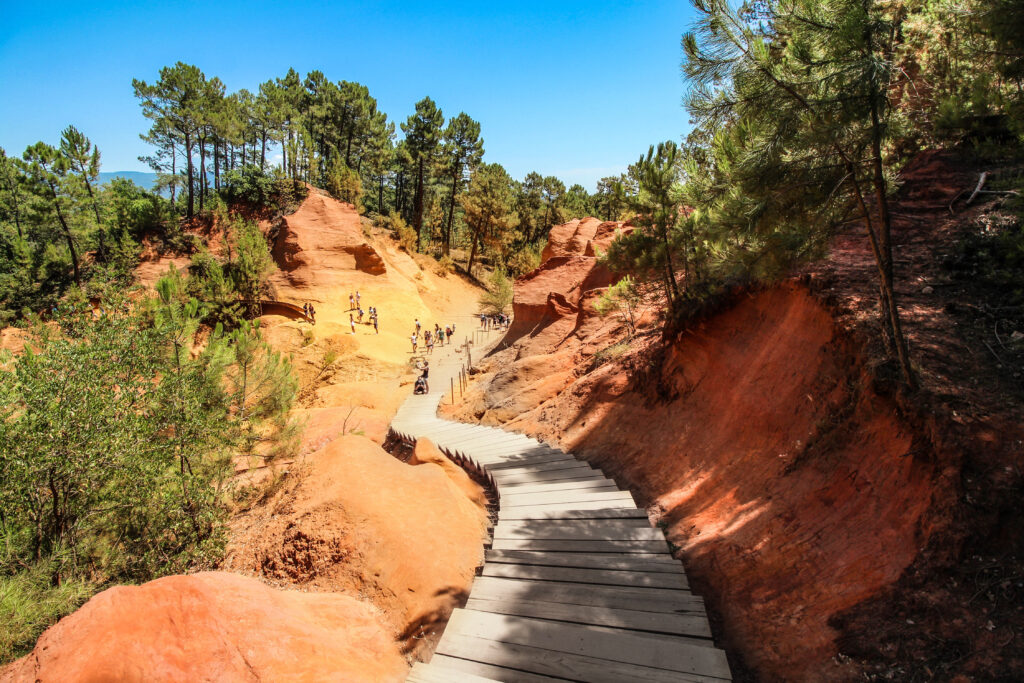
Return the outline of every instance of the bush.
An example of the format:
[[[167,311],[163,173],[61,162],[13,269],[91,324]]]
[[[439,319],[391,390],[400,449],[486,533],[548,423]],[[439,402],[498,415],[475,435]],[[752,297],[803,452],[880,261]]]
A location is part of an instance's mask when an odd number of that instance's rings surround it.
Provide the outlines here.
[[[57,585],[51,584],[52,568],[48,561],[41,561],[15,574],[6,575],[0,574],[0,666],[28,653],[44,630],[75,610],[95,592],[97,586],[85,580],[69,580]]]
[[[489,277],[488,288],[480,300],[481,310],[486,313],[498,314],[505,312],[512,302],[513,298],[513,282],[501,268],[496,268]]]
[[[308,192],[305,184],[285,177],[279,169],[261,171],[259,167],[254,165],[248,165],[240,169],[234,169],[225,173],[222,178],[221,196],[228,205],[243,202],[257,208],[267,208],[285,211],[304,200]]]
[[[443,255],[438,261],[438,274],[443,277],[445,277],[455,271],[455,263],[450,255]]]

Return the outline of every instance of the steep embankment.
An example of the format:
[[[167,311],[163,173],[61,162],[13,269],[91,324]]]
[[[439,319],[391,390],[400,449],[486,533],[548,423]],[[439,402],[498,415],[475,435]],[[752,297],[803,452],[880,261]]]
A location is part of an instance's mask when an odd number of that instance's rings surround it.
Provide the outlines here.
[[[994,623],[968,613],[972,601],[981,615],[997,613],[970,595],[956,596],[946,616],[935,612],[950,595],[944,570],[964,542],[964,507],[959,499],[963,448],[975,448],[992,462],[1020,437],[1020,427],[994,438],[990,427],[954,435],[948,427],[950,414],[919,396],[913,404],[877,380],[860,333],[836,308],[841,296],[861,305],[871,280],[831,278],[828,307],[800,281],[733,294],[719,309],[677,337],[663,341],[649,328],[628,348],[613,345],[625,335],[614,320],[598,318],[591,304],[599,292],[587,286],[609,281],[591,257],[595,246],[571,237],[593,221],[553,229],[545,264],[516,283],[516,328],[508,335],[511,345],[485,361],[464,402],[449,412],[557,442],[600,466],[647,503],[720,618],[719,635],[734,657],[734,671],[749,671],[762,680],[854,679],[863,672],[938,671],[937,653],[926,646],[906,652],[888,637],[893,633],[916,642],[971,635],[978,639],[976,654],[980,671],[1005,669],[990,632],[1013,631],[1013,621]],[[915,606],[904,609],[892,590],[908,573],[932,576],[915,587]],[[921,319],[937,329],[956,329],[955,320]],[[909,325],[919,345],[926,338],[912,316]],[[921,282],[919,273],[905,274],[911,284]],[[873,632],[887,637],[871,645]]]
[[[274,299],[317,307],[316,325],[282,316],[264,315],[260,324],[270,345],[290,355],[300,383],[300,398],[291,416],[305,428],[293,451],[269,463],[258,456],[236,459],[235,485],[239,490],[256,483],[232,519],[224,572],[164,578],[139,587],[107,589],[45,633],[31,654],[3,671],[4,680],[178,680],[207,676],[244,680],[321,679],[326,675],[346,680],[387,681],[404,679],[408,659],[427,654],[450,613],[466,593],[481,559],[487,520],[480,491],[439,454],[418,460],[416,467],[399,462],[381,448],[390,418],[412,387],[409,338],[417,318],[426,327],[469,321],[481,290],[456,275],[441,273],[432,258],[403,253],[387,235],[374,233],[350,206],[313,191],[298,209],[276,226],[266,225],[280,270],[271,277]],[[348,296],[358,291],[362,308],[377,307],[381,329],[377,335],[365,314],[352,333]],[[150,286],[172,257],[139,268],[140,283]],[[15,334],[4,333],[4,345],[16,343]]]

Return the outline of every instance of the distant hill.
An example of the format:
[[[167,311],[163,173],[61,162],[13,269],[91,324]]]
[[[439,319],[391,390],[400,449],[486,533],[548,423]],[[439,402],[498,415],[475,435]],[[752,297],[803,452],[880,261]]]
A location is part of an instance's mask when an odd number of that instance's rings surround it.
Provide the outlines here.
[[[103,184],[114,178],[122,178],[127,179],[146,189],[152,189],[157,179],[157,174],[152,172],[130,171],[116,171],[112,172],[103,172],[99,173],[99,182]]]

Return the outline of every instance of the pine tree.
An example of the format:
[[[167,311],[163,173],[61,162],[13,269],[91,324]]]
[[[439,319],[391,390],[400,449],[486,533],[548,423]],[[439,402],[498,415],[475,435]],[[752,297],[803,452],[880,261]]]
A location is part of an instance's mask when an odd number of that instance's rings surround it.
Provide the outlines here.
[[[451,119],[445,131],[441,155],[441,166],[450,183],[447,212],[447,216],[442,232],[442,246],[444,255],[449,256],[457,198],[466,175],[471,172],[480,162],[484,153],[483,141],[480,137],[480,124],[461,111],[458,116]]]
[[[422,249],[425,199],[428,184],[430,180],[430,170],[434,162],[440,144],[444,119],[443,113],[430,97],[426,97],[415,104],[415,111],[401,127],[405,135],[406,148],[415,167],[415,187],[413,199],[413,227],[417,234],[417,249]]]
[[[471,274],[479,244],[496,247],[519,222],[514,209],[513,180],[500,164],[481,164],[471,177],[468,189],[459,198],[471,236],[471,248],[467,264],[467,272]]]

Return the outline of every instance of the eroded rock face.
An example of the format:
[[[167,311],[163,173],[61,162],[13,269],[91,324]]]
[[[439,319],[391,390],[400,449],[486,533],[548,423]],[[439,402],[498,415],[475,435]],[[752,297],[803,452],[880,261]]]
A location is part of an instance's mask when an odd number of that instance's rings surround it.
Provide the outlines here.
[[[552,227],[548,241],[542,253],[542,263],[536,270],[517,279],[515,283],[513,304],[514,320],[505,341],[510,343],[525,337],[564,338],[582,323],[588,311],[580,305],[587,292],[610,285],[615,281],[615,276],[606,268],[598,263],[597,254],[606,249],[618,231],[629,232],[631,227],[620,222],[602,222],[594,218],[583,218]]]
[[[321,681],[327,676],[332,680],[373,683],[404,680],[408,667],[375,609],[351,597],[334,593],[306,593],[273,589],[255,579],[224,572],[210,572],[191,575],[166,577],[138,586],[116,586],[95,596],[83,607],[45,632],[29,655],[0,670],[0,682],[54,682],[67,683],[108,681],[150,683],[209,680],[226,681]]]
[[[321,289],[351,285],[351,271],[358,271],[370,275],[383,275],[386,271],[385,261],[367,241],[362,232],[359,216],[352,205],[335,200],[312,190],[307,198],[295,213],[285,217],[272,249],[273,256],[280,270],[272,279],[275,284],[297,290]]]

